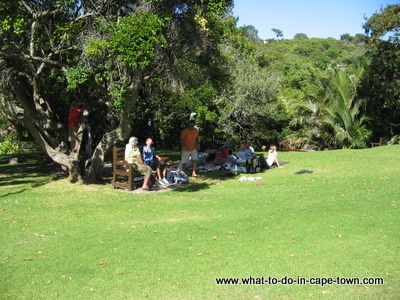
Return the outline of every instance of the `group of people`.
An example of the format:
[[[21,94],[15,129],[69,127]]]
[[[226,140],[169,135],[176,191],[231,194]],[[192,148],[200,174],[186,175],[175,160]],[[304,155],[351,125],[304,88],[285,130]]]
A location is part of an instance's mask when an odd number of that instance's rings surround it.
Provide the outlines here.
[[[234,165],[238,165],[247,161],[255,156],[255,152],[252,146],[252,142],[250,140],[246,140],[243,146],[236,149],[236,155],[233,154],[232,147],[232,143],[228,142],[220,149],[218,154],[214,161],[214,164],[219,165],[224,165],[229,164]],[[271,145],[268,152],[268,156],[266,162],[269,168],[275,166],[281,168],[278,160],[278,156],[277,149],[275,145]]]
[[[156,185],[164,185],[169,183],[166,179],[166,171],[167,173],[166,164],[161,159],[155,152],[155,148],[153,146],[153,142],[152,138],[148,138],[145,145],[143,146],[141,152],[138,146],[138,139],[135,137],[131,137],[128,143],[125,148],[125,160],[129,163],[134,163],[133,169],[144,176],[142,188],[144,190],[150,190],[152,185],[150,182],[150,179],[154,169],[157,175],[157,180]]]
[[[150,179],[153,169],[157,174],[157,180],[156,184],[168,184],[168,181],[165,179],[167,170],[166,165],[159,156],[155,154],[155,149],[153,146],[153,141],[150,137],[146,140],[146,144],[142,148],[141,152],[138,146],[138,139],[135,137],[131,137],[125,151],[125,160],[129,163],[134,163],[136,171],[144,175],[144,179],[142,189],[147,190],[151,189]],[[192,164],[192,177],[197,177],[196,169],[198,165],[200,144],[199,141],[199,131],[194,120],[190,120],[186,128],[181,132],[180,141],[182,149],[181,162],[183,172],[186,172],[188,162],[191,158]],[[255,156],[255,152],[253,147],[251,141],[247,140],[242,147],[237,148],[236,155],[233,155],[232,147],[232,143],[228,142],[220,149],[213,162],[217,165],[224,165],[228,164],[237,165],[245,162]],[[275,166],[279,168],[281,167],[279,163],[277,149],[275,145],[271,145],[268,152],[268,156],[266,160],[269,167]]]

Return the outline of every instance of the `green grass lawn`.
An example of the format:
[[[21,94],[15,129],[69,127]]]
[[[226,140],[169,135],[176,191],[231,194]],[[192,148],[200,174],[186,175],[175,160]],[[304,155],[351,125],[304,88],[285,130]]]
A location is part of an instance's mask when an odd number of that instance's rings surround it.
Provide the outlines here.
[[[0,299],[400,299],[400,233],[399,229],[400,169],[400,146],[385,146],[363,150],[342,150],[318,152],[282,152],[279,157],[281,161],[290,161],[281,169],[274,169],[255,175],[264,178],[258,182],[244,181],[224,176],[224,172],[206,172],[186,186],[170,192],[137,194],[112,189],[110,185],[71,184],[55,172],[51,173],[52,166],[40,156],[20,155],[18,165],[7,165],[8,156],[0,156]],[[250,276],[254,278],[334,278],[383,278],[385,284],[333,284],[328,285],[309,284],[242,284],[216,285],[216,278],[246,278]],[[313,170],[312,174],[292,174],[302,169]]]

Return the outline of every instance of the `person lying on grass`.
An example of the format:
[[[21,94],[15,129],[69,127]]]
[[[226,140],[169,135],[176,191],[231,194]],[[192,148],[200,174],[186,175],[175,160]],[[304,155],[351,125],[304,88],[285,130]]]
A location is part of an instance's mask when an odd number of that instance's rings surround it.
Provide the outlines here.
[[[125,151],[125,160],[129,163],[134,163],[133,170],[145,176],[144,177],[142,188],[144,190],[149,190],[150,188],[149,184],[150,176],[152,175],[152,171],[151,167],[145,164],[143,160],[139,149],[137,145],[138,145],[138,139],[135,137],[130,137],[129,142],[126,146]]]

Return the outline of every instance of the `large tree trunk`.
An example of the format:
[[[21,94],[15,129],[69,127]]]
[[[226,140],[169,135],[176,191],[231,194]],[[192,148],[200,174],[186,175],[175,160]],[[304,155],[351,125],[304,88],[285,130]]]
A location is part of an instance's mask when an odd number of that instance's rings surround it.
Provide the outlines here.
[[[15,80],[10,80],[13,94],[21,106],[19,110],[23,112],[20,117],[20,120],[44,152],[48,154],[51,159],[62,166],[67,172],[69,178],[73,181],[81,180],[83,176],[92,182],[98,182],[102,179],[105,154],[118,142],[127,140],[131,133],[131,124],[129,116],[131,115],[138,96],[138,88],[132,85],[131,95],[121,110],[117,112],[112,112],[112,108],[106,105],[94,108],[92,109],[97,112],[101,111],[100,116],[94,115],[90,119],[90,111],[85,109],[78,129],[77,152],[69,152],[65,134],[61,134],[61,131],[67,132],[67,126],[53,126],[51,125],[63,123],[55,118],[54,114],[41,111],[41,105],[37,103],[40,98],[38,90],[34,90],[35,99],[28,99],[26,95],[22,90],[19,83]],[[96,130],[97,141],[100,138],[92,152],[91,148],[92,140],[89,138],[83,139],[84,133],[90,131],[90,127]],[[117,120],[112,124],[107,133],[101,125],[100,118],[104,119],[104,115]]]
[[[102,179],[105,154],[112,149],[112,148],[117,142],[122,141],[126,141],[129,137],[132,129],[131,124],[129,117],[133,109],[134,104],[138,97],[138,89],[133,87],[132,88],[131,101],[127,101],[124,107],[120,112],[118,117],[119,119],[119,124],[117,128],[103,135],[102,139],[97,145],[94,151],[92,156],[86,163],[86,173],[87,179],[94,182],[98,182]]]
[[[78,152],[73,152],[68,155],[67,147],[63,140],[59,138],[59,134],[53,132],[64,129],[53,125],[59,122],[51,119],[43,113],[37,113],[37,107],[34,109],[26,98],[19,85],[16,81],[10,80],[11,85],[14,96],[17,98],[22,107],[18,110],[24,112],[18,117],[22,123],[32,136],[36,142],[44,152],[48,154],[51,159],[62,166],[68,171],[68,176],[70,179],[75,181],[80,179]],[[82,129],[81,127],[77,134],[82,134]],[[34,94],[38,94],[36,90]],[[50,132],[46,130],[50,128]],[[40,126],[44,124],[48,125]],[[48,127],[47,129],[43,127]]]

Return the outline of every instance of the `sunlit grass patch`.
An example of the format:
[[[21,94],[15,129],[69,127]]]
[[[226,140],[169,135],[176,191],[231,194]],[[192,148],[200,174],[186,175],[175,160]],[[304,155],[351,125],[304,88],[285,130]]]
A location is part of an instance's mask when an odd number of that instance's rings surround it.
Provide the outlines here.
[[[9,180],[3,172],[0,178],[0,226],[1,258],[0,262],[1,298],[47,299],[53,297],[64,299],[143,299],[268,299],[272,298],[384,299],[396,299],[398,293],[399,269],[399,193],[400,178],[397,160],[400,153],[398,146],[360,150],[343,150],[306,153],[282,152],[279,159],[290,162],[281,169],[272,169],[260,174],[262,180],[255,182],[239,182],[238,177],[228,178],[221,172],[205,173],[183,188],[164,193],[133,194],[114,190],[108,185],[71,184],[68,180],[46,175],[29,177],[22,164]],[[358,277],[381,277],[386,281],[384,285],[236,285],[216,285],[215,277],[257,277]],[[293,174],[300,169],[313,170],[313,174]]]

